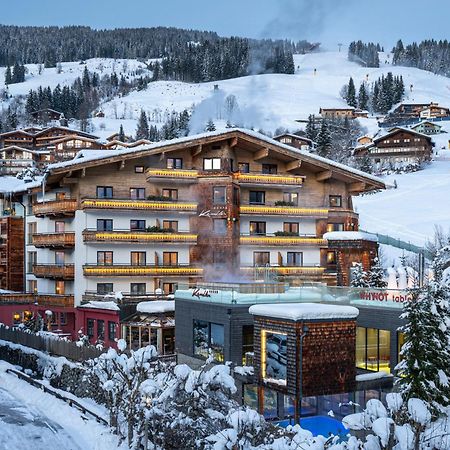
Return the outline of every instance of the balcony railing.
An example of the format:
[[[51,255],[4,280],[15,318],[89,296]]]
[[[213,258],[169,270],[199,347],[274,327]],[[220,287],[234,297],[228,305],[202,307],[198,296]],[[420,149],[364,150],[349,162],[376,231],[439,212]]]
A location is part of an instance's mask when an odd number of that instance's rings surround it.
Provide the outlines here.
[[[128,265],[124,264],[104,265],[88,264],[83,266],[84,276],[167,276],[180,276],[197,277],[203,275],[203,269],[201,268],[181,264],[168,266],[162,265]]]
[[[260,278],[264,277],[264,275],[268,275],[272,274],[276,276],[293,276],[309,278],[321,277],[325,272],[326,268],[317,266],[291,266],[288,265],[284,266],[265,266],[245,267],[241,267],[241,271],[242,271],[247,275],[253,274],[255,277]]]
[[[243,173],[239,172],[234,174],[234,178],[241,184],[258,185],[269,185],[292,186],[301,186],[303,182],[304,177],[286,174],[275,174],[253,173]]]
[[[328,242],[324,239],[313,236],[289,236],[261,235],[240,235],[240,245],[253,245],[276,246],[290,246],[294,245],[315,246],[326,246]]]
[[[25,293],[16,293],[12,294],[8,293],[9,294],[0,294],[0,304],[35,304],[45,306],[70,307],[74,307],[74,295],[43,294]]]
[[[74,264],[34,264],[33,267],[33,273],[36,277],[41,278],[59,279],[70,280],[74,280]]]
[[[271,204],[244,204],[240,206],[240,213],[243,215],[282,215],[302,217],[320,218],[328,216],[328,209],[322,208],[310,208],[306,207],[290,206]]]
[[[62,233],[37,233],[32,235],[32,243],[35,247],[40,248],[69,248],[74,247],[75,243],[75,232],[70,232]]]
[[[193,183],[197,182],[198,172],[197,170],[173,169],[157,169],[151,168],[146,171],[147,177],[147,181],[152,181],[154,182],[159,180],[164,181],[178,182],[185,183]]]
[[[123,199],[86,199],[82,201],[81,206],[84,209],[105,209],[136,210],[159,211],[175,211],[196,213],[197,209],[197,203],[193,202],[158,200],[145,200]]]
[[[115,301],[120,304],[138,303],[143,301],[166,300],[173,299],[173,295],[169,296],[165,294],[145,293],[140,293],[120,292],[120,295],[114,294],[115,293],[107,294],[100,294],[95,291],[86,291],[82,298],[82,302],[86,303],[90,301]]]
[[[197,241],[197,234],[185,233],[179,233],[175,232],[171,233],[159,232],[151,232],[132,230],[133,231],[123,230],[103,231],[91,230],[87,229],[83,231],[83,238],[84,242],[110,242],[139,243],[186,243],[195,244]]]
[[[33,205],[33,214],[38,217],[48,216],[53,217],[57,217],[74,216],[78,203],[76,199],[63,199],[59,200],[53,200],[40,203]]]

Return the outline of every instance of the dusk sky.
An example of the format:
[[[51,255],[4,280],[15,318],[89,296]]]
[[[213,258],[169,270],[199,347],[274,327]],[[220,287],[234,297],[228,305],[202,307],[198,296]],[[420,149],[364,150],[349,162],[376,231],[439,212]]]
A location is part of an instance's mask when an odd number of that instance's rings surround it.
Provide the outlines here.
[[[319,41],[329,48],[334,48],[338,42],[347,43],[355,39],[379,42],[389,48],[400,38],[407,42],[429,38],[444,39],[448,37],[448,18],[450,14],[450,0],[438,0],[428,3],[418,0],[230,0],[223,1],[189,0],[79,0],[68,2],[57,0],[21,0],[9,3],[2,11],[1,23],[21,25],[87,25],[97,28],[171,26],[215,31],[223,36],[234,35],[253,37],[278,37]]]

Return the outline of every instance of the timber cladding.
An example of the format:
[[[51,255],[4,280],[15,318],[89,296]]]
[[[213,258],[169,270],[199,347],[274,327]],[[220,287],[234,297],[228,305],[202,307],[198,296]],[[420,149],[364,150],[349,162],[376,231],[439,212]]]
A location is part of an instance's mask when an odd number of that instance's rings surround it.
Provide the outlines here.
[[[354,391],[356,384],[355,379],[356,375],[355,358],[356,320],[343,320],[335,319],[323,321],[296,322],[287,320],[270,319],[265,317],[254,316],[254,356],[255,374],[260,385],[266,385],[274,389],[294,396],[299,393],[301,384],[300,379],[300,336],[304,325],[308,326],[308,331],[303,341],[302,364],[302,388],[303,396],[329,395]],[[265,382],[262,376],[262,356],[261,351],[263,330],[287,335],[287,363],[286,382],[285,386],[275,383]]]

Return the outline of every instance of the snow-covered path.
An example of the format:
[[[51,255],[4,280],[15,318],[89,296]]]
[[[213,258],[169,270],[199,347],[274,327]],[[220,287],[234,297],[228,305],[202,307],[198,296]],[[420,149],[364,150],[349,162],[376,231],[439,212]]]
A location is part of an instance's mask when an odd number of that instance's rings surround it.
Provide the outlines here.
[[[82,416],[80,412],[72,408],[64,402],[34,387],[12,374],[6,373],[6,369],[14,367],[0,359],[0,450],[7,450],[27,448],[34,450],[125,450],[125,446],[117,447],[117,438],[109,432],[107,428],[91,419]]]

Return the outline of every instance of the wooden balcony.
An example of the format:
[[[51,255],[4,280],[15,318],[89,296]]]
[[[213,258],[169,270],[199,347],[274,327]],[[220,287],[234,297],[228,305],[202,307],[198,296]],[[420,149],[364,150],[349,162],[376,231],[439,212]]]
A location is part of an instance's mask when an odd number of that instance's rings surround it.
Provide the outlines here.
[[[328,242],[324,239],[318,238],[314,236],[285,236],[263,235],[240,235],[240,245],[252,245],[273,246],[326,246]]]
[[[15,293],[13,294],[9,293],[7,294],[0,294],[0,305],[5,304],[33,304],[45,306],[68,307],[74,307],[74,295],[43,294],[23,293]]]
[[[196,244],[197,240],[197,234],[185,233],[173,233],[155,232],[118,230],[110,231],[84,230],[83,233],[83,238],[84,242],[90,242],[99,243],[103,242],[112,243],[139,243],[143,244],[154,243],[163,243],[176,244],[180,243],[189,244]]]
[[[283,276],[294,276],[301,279],[308,279],[315,280],[322,277],[325,272],[326,268],[325,267],[309,266],[260,266],[256,267],[242,267],[241,270],[244,274],[249,275],[253,274],[254,278],[260,279],[265,277],[266,275]]]
[[[135,265],[137,266],[123,264],[107,265],[92,265],[88,264],[83,266],[84,276],[107,276],[111,277],[116,276],[173,276],[196,277],[202,277],[204,269],[187,265],[175,265],[171,266],[155,265]]]
[[[150,211],[175,211],[189,213],[197,213],[197,203],[193,202],[154,200],[106,199],[87,199],[82,201],[81,206],[84,209],[96,209],[117,210]]]
[[[313,208],[279,205],[249,205],[240,205],[240,214],[243,215],[269,216],[274,215],[315,218],[326,218],[328,215],[328,209],[320,208]]]
[[[32,243],[35,247],[40,248],[73,248],[75,244],[75,232],[68,232],[66,233],[37,233],[32,235]]]
[[[243,173],[239,172],[234,174],[234,179],[238,181],[240,185],[251,186],[279,186],[284,188],[288,186],[300,187],[303,183],[304,177],[286,174],[274,174],[252,173]]]
[[[40,203],[33,205],[33,214],[37,217],[43,217],[45,216],[57,218],[61,217],[73,217],[78,206],[78,203],[76,199],[62,199],[60,200],[56,200],[48,201]]]
[[[152,182],[169,182],[179,184],[191,184],[197,182],[198,172],[197,170],[173,169],[157,169],[151,168],[146,171],[147,181]]]
[[[60,265],[56,264],[34,264],[33,267],[33,273],[36,277],[41,278],[57,279],[68,280],[74,280],[74,264],[64,264]]]

